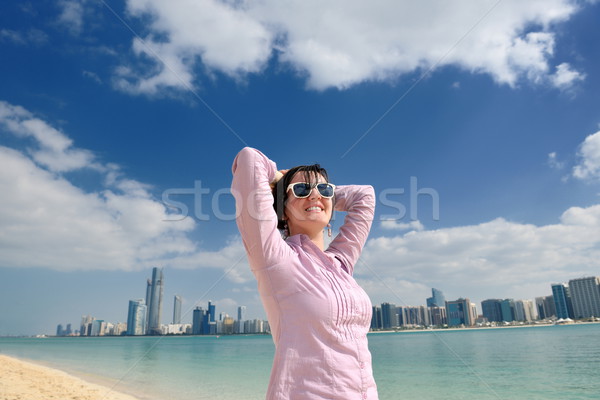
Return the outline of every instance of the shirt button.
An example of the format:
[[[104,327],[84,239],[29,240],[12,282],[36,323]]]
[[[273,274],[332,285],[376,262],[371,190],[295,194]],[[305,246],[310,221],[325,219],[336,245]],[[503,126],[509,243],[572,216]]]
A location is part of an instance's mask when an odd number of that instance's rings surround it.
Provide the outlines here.
[[[360,365],[360,369],[364,369],[365,365],[365,363],[364,362],[360,362],[359,367]]]
[[[367,393],[365,392],[362,393],[362,398],[363,400],[367,399]]]

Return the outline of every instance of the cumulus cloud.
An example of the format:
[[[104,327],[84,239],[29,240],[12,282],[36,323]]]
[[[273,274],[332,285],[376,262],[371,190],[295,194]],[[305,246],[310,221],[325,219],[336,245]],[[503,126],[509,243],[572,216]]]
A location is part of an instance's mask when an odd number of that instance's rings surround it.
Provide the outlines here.
[[[148,0],[136,0],[127,3],[128,13],[138,17],[147,17],[151,33],[143,38],[134,38],[133,51],[139,57],[155,61],[156,65],[140,72],[124,66],[117,70],[117,87],[132,93],[155,93],[162,88],[190,88],[193,83],[192,67],[196,64],[197,59],[201,58],[204,66],[210,70],[217,70],[234,77],[261,70],[271,54],[272,33],[264,26],[249,15],[246,11],[222,2],[211,0],[202,0],[198,1],[182,0],[171,2]]]
[[[558,88],[563,89],[569,89],[577,82],[585,80],[585,75],[575,70],[567,63],[563,63],[557,66],[555,74],[551,76],[551,80],[554,85]]]
[[[573,177],[584,180],[595,180],[600,179],[600,131],[587,137],[581,145],[578,153],[579,159],[579,163],[573,168]]]
[[[342,89],[366,81],[393,81],[405,74],[439,68],[450,65],[475,73],[489,74],[497,83],[513,86],[524,80],[539,84],[548,84],[564,89],[585,77],[566,62],[554,67],[551,62],[556,45],[554,26],[570,18],[583,4],[570,0],[537,0],[524,2],[515,0],[476,2],[461,0],[441,3],[432,1],[410,2],[384,1],[369,3],[355,0],[327,2],[311,0],[281,2],[273,0],[258,1],[176,0],[167,3],[159,0],[128,0],[127,9],[130,16],[142,19],[148,26],[148,32],[133,41],[133,50],[137,58],[152,62],[143,66],[124,65],[117,70],[117,87],[133,93],[153,94],[164,88],[190,88],[198,71],[210,73],[218,71],[237,79],[248,74],[260,72],[273,59],[305,76],[309,87],[318,90],[334,87]]]
[[[2,226],[0,233],[0,267],[38,267],[65,270],[103,269],[108,270],[133,270],[158,265],[167,257],[196,254],[200,251],[187,235],[194,227],[193,219],[185,219],[176,223],[168,222],[169,212],[163,204],[153,199],[149,192],[149,186],[123,176],[117,165],[100,163],[90,151],[75,147],[71,139],[22,107],[0,102],[0,132],[24,139],[29,147],[26,151],[0,146],[0,193],[0,219]],[[64,173],[90,167],[104,179],[106,186],[100,190],[91,192],[83,190],[70,182]]]
[[[14,106],[0,100],[0,126],[20,137],[33,139],[29,152],[34,160],[43,166],[54,172],[64,172],[87,167],[97,169],[103,168],[98,164],[93,162],[93,155],[87,150],[74,148],[70,139],[62,133],[20,106]]]
[[[388,230],[398,230],[402,231],[407,230],[413,230],[420,231],[424,230],[424,226],[421,222],[417,220],[406,223],[399,222],[398,220],[382,220],[381,223],[381,228]]]
[[[441,289],[450,297],[466,297],[479,301],[487,298],[500,297],[530,298],[550,293],[550,284],[583,276],[598,275],[600,252],[600,204],[586,208],[574,207],[564,212],[557,224],[541,226],[511,222],[501,218],[481,224],[428,231],[412,231],[400,236],[374,238],[367,242],[362,257],[363,265],[359,269],[362,280],[383,290],[384,283],[394,281],[415,283],[406,294],[401,286],[396,290],[397,296],[408,304],[423,304],[430,291],[424,290],[419,293],[421,297],[413,297],[420,287]],[[387,290],[375,293],[393,302],[394,292]]]
[[[83,25],[84,10],[84,6],[85,1],[77,0],[62,0],[57,3],[61,10],[60,14],[58,17],[58,22],[69,30],[69,32],[75,35],[79,34],[81,32]]]

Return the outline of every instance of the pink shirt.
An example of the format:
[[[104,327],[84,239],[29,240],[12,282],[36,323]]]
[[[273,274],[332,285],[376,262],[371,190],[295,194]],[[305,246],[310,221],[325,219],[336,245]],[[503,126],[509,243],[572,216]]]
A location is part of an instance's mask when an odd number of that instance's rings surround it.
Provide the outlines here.
[[[353,269],[368,235],[374,214],[375,196],[372,186],[336,186],[335,210],[347,212],[343,227],[324,253],[304,234],[295,235],[283,240],[278,229],[269,182],[274,179],[277,168],[274,162],[255,149],[243,148],[234,160],[232,191],[235,196],[238,216],[237,223],[269,322],[276,348],[266,400],[378,399],[377,388],[372,374],[371,355],[368,348],[367,335],[371,323],[372,305],[367,295],[358,285],[352,276]]]

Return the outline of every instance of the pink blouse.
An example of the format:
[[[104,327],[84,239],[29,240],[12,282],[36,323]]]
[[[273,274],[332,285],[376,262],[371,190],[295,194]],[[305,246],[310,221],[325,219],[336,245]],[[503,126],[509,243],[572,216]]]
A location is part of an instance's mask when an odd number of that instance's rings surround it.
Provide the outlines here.
[[[352,277],[353,269],[368,235],[374,214],[375,196],[372,186],[336,186],[335,210],[347,212],[343,226],[328,248],[323,252],[302,233],[283,240],[277,228],[277,220],[269,183],[274,179],[277,168],[274,162],[255,149],[244,147],[237,156],[233,164],[232,192],[236,199],[237,223],[270,325],[276,348],[266,400],[378,399],[377,388],[372,374],[371,357],[368,347],[367,338],[372,312],[372,305],[367,295]]]

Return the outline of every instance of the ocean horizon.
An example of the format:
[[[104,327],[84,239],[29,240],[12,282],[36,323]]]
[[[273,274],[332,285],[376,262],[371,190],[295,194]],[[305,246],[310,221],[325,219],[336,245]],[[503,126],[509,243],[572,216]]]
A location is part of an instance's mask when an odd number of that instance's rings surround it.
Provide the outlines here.
[[[369,344],[373,358],[373,368],[381,400],[426,398],[431,399],[596,399],[600,390],[600,371],[597,367],[600,356],[600,324],[574,324],[555,326],[538,326],[511,328],[426,331],[376,332],[369,334]],[[274,346],[270,335],[233,335],[228,336],[60,337],[34,338],[0,338],[0,353],[60,369],[113,390],[131,394],[142,400],[264,399],[270,372]]]

